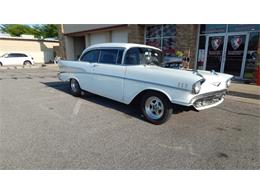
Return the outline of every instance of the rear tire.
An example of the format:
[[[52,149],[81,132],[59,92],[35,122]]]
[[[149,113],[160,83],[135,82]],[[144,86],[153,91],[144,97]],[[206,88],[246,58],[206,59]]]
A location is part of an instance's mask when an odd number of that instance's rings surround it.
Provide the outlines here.
[[[77,80],[75,79],[70,79],[70,87],[72,95],[77,96],[75,97],[79,97],[81,94],[81,89],[79,84]]]
[[[170,117],[172,113],[173,110],[172,105],[168,98],[163,94],[158,92],[147,92],[142,96],[141,105],[141,110],[144,116],[147,121],[153,124],[158,125],[165,123]]]
[[[31,65],[32,63],[31,62],[27,60],[28,61],[24,61],[23,65]]]

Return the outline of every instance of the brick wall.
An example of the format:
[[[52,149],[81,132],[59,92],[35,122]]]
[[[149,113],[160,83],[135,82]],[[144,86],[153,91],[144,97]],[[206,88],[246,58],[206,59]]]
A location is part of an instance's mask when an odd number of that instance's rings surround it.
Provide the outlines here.
[[[194,68],[195,63],[196,51],[197,36],[199,25],[189,24],[177,24],[176,27],[176,50],[182,51],[183,52],[185,56],[189,56],[190,58],[190,68]]]
[[[144,38],[145,26],[143,25],[133,24],[129,24],[128,27],[128,41],[129,43],[133,43],[144,44]]]

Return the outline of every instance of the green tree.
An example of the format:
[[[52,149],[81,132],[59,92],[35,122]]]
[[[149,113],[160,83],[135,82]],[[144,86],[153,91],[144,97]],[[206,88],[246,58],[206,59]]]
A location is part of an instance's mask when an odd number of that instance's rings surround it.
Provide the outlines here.
[[[1,30],[1,31],[9,34],[13,36],[19,36],[23,34],[33,34],[33,30],[34,31],[29,25],[15,24],[5,24],[0,26]]]
[[[42,25],[34,25],[33,27],[35,31],[34,35],[39,38],[41,37],[46,38],[57,38],[58,36],[58,26],[55,24],[46,24]]]
[[[13,36],[19,36],[23,34],[28,34],[33,35],[37,38],[57,38],[58,36],[58,27],[56,24],[52,24],[34,25],[32,26],[20,24],[4,24],[0,26],[1,31],[9,34]]]

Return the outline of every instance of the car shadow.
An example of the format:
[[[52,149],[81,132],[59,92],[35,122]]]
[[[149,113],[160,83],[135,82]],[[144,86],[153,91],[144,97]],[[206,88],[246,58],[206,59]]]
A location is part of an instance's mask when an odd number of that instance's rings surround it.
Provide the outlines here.
[[[87,101],[101,105],[105,107],[119,111],[129,116],[134,117],[138,119],[143,121],[145,120],[138,105],[140,104],[136,103],[133,103],[129,105],[127,105],[101,96],[84,91],[84,95],[83,95],[79,98],[81,98]],[[50,87],[63,92],[71,95],[69,84],[68,82],[56,81],[58,82],[40,82],[43,84],[48,87]],[[173,114],[176,114],[193,110],[192,108],[187,107],[173,104]]]

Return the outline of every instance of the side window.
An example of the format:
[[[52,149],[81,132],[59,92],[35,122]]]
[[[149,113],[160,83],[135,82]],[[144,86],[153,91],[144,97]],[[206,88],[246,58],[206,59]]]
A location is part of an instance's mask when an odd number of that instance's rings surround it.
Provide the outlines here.
[[[81,57],[80,61],[83,61],[93,63],[98,61],[100,51],[98,50],[94,50],[90,51],[86,53]]]
[[[116,64],[117,59],[118,49],[102,49],[101,52],[99,60],[99,63],[110,64]]]
[[[17,54],[13,53],[9,53],[11,54],[8,54],[8,58],[18,57]]]
[[[140,64],[140,52],[138,48],[132,48],[128,50],[126,54],[124,63],[128,65],[136,65]]]
[[[24,54],[20,53],[16,53],[14,54],[15,56],[13,57],[28,57]]]
[[[123,49],[119,49],[121,50],[118,50],[117,60],[116,64],[121,64],[122,63],[122,59],[124,50]]]

